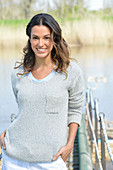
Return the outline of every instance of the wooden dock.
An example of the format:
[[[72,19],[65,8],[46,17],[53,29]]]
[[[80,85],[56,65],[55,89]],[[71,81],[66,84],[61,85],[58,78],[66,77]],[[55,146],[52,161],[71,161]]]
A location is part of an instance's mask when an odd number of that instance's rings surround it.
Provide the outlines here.
[[[82,138],[82,142],[80,137],[79,139],[79,137],[78,133],[79,131],[79,134],[83,134],[83,132],[81,133],[80,130],[78,130],[75,140],[73,149],[67,161],[66,166],[67,164],[67,169],[70,170],[75,170],[84,169],[79,167],[83,167],[85,165],[81,166],[80,163],[82,162],[82,165],[84,161],[83,159],[83,149],[82,152],[82,158],[81,158],[80,153],[81,155],[80,150],[81,150],[80,147],[81,147],[80,142],[84,143]],[[112,133],[113,133],[112,122],[110,122],[106,121],[106,125],[107,133],[110,135],[107,135],[111,138],[110,139],[112,138],[111,143],[110,141],[110,146],[113,152],[113,142]],[[111,162],[110,163],[110,159],[107,149],[106,145],[105,148],[105,152],[106,166],[106,170],[112,170],[113,166]],[[94,166],[92,167],[96,168],[94,167],[95,161],[95,147],[93,143],[93,149],[91,153],[91,151],[90,140],[88,135],[83,135],[85,136],[83,137],[88,136],[86,137],[88,140],[89,146],[92,159],[92,163]],[[98,142],[99,153],[101,156],[101,146],[100,142]],[[85,119],[86,120],[85,123],[87,134],[88,134],[88,131],[87,120]],[[2,160],[1,158],[0,165],[0,170],[2,170]],[[84,148],[82,144],[82,149]],[[0,149],[0,154],[1,152],[1,147]],[[86,159],[86,155],[85,157],[84,159]],[[89,154],[85,154],[87,155]],[[81,160],[80,159],[82,159],[82,161]]]

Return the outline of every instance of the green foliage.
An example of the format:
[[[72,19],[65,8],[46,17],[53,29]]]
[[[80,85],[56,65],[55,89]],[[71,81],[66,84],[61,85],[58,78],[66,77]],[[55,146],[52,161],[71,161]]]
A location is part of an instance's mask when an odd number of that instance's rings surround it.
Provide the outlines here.
[[[80,8],[79,7],[77,4],[74,8],[76,13],[77,12],[78,12]]]
[[[72,21],[72,22],[76,20],[82,20],[84,18],[80,17],[67,17],[65,18],[57,18],[55,19],[59,22],[65,23],[64,22],[68,21]]]
[[[113,15],[111,16],[103,16],[102,19],[110,21],[113,21]]]
[[[111,15],[112,11],[112,9],[110,8],[106,8],[103,10],[104,14],[109,15]]]

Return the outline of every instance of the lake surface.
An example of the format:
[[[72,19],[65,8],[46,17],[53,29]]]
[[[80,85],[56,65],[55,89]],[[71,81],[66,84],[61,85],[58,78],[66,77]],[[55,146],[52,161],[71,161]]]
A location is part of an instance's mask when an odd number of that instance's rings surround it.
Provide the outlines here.
[[[104,77],[107,79],[106,83],[99,82],[98,85],[97,89],[93,91],[93,97],[98,98],[99,104],[99,112],[104,112],[106,117],[109,121],[113,121],[113,107],[112,109],[113,103],[113,47],[106,47],[103,46],[99,47],[82,47],[84,48],[71,47],[71,57],[76,58],[79,64],[82,69],[85,82],[85,87],[87,88],[88,84],[89,85],[93,87],[95,86],[95,83],[88,82],[87,80],[89,76],[100,77]],[[10,122],[10,116],[12,113],[16,113],[18,112],[18,108],[13,93],[11,85],[11,81],[10,78],[11,72],[16,61],[21,59],[22,55],[22,53],[20,49],[13,49],[9,48],[11,49],[0,49],[0,133],[6,129],[9,126]]]

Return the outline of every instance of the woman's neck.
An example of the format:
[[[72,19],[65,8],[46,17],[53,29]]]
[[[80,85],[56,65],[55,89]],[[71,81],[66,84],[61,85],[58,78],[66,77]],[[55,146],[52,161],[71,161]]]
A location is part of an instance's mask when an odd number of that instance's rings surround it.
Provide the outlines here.
[[[40,61],[42,60],[38,60],[38,62],[35,62],[35,64],[32,70],[33,71],[31,71],[33,76],[38,79],[42,79],[46,77],[51,73],[54,68],[55,65],[53,61],[52,63],[52,60],[45,60],[47,61],[44,60]]]
[[[43,58],[40,58],[35,61],[35,66],[34,64],[33,70],[35,70],[39,68],[46,68],[44,67],[48,68],[47,67],[49,68],[54,67],[55,63],[53,62],[51,58],[45,58],[47,59]]]

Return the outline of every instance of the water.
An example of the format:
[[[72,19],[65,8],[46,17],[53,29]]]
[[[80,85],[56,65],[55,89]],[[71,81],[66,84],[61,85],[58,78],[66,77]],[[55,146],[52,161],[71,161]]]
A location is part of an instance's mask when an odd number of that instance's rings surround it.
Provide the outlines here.
[[[79,64],[83,70],[83,74],[85,82],[86,89],[89,83],[87,80],[89,76],[102,76],[107,78],[107,82],[105,83],[98,83],[98,85],[97,89],[93,91],[93,96],[99,99],[99,112],[104,112],[106,117],[109,121],[113,121],[113,111],[112,107],[113,103],[113,47],[91,47],[77,48],[73,47],[72,49],[71,47],[71,55],[78,60]],[[10,123],[10,115],[13,113],[17,113],[18,109],[17,104],[16,104],[11,85],[10,75],[15,62],[16,61],[21,58],[22,54],[20,49],[1,49],[0,52],[0,133],[6,129]],[[95,84],[90,83],[90,85],[95,86]]]
[[[97,84],[97,89],[93,91],[93,94],[94,98],[98,98],[99,104],[99,112],[103,112],[105,113],[105,117],[110,121],[113,121],[113,111],[112,107],[113,103],[113,47],[104,47],[100,46],[102,47],[89,47],[76,50],[75,47],[72,51],[72,56],[76,56],[76,57],[79,61],[80,64],[83,71],[84,79],[85,79],[85,83],[86,89],[88,85],[95,87],[95,83],[88,82],[87,80],[89,76],[100,77],[105,77],[107,80],[106,84],[101,82]]]

